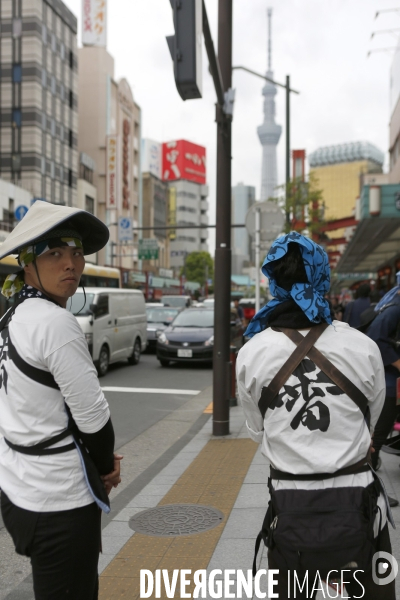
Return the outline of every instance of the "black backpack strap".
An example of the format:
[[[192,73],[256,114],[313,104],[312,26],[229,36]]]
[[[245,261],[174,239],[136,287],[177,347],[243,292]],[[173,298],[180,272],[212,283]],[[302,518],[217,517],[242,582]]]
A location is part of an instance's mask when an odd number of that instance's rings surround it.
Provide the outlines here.
[[[68,429],[55,436],[43,442],[38,443],[31,446],[23,446],[10,442],[8,439],[4,438],[7,445],[12,449],[20,453],[33,456],[37,456],[59,454],[72,450],[76,448],[75,443],[71,443],[64,446],[53,448],[48,447],[71,435],[71,431]]]
[[[51,373],[35,367],[26,362],[17,351],[11,339],[10,333],[8,330],[8,347],[9,357],[14,363],[20,371],[24,373],[28,377],[36,382],[51,388],[59,390],[60,389],[53,376]]]
[[[296,332],[301,339],[299,343],[293,340],[297,347],[272,380],[268,386],[262,388],[262,392],[258,404],[259,408],[264,420],[266,412],[271,405],[274,399],[284,384],[307,354],[308,356],[310,351],[317,339],[318,339],[328,326],[328,323],[322,323],[311,328],[309,332],[306,336],[302,336],[300,333]],[[278,331],[285,331],[280,328],[272,328]]]
[[[327,359],[320,351],[313,347],[308,352],[308,357],[356,404],[364,415],[367,413],[368,405],[368,400],[361,390],[349,379],[334,366],[332,362]],[[304,338],[298,331],[291,329],[281,328],[281,331],[300,347]]]

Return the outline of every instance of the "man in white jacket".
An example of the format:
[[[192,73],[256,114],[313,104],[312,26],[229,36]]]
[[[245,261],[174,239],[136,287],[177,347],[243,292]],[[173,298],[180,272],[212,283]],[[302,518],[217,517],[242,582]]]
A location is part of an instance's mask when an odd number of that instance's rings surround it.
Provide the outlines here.
[[[385,394],[384,370],[379,350],[374,342],[344,322],[332,321],[329,305],[324,297],[329,289],[329,266],[326,252],[311,240],[294,232],[276,239],[261,269],[270,281],[270,291],[276,297],[256,314],[245,333],[252,339],[240,350],[237,361],[237,374],[239,398],[245,413],[247,428],[251,437],[262,446],[262,452],[271,466],[270,489],[273,499],[270,509],[272,515],[267,529],[270,567],[294,569],[290,552],[285,551],[283,523],[289,524],[295,535],[303,514],[325,510],[318,503],[338,505],[340,494],[344,494],[351,506],[352,499],[359,491],[362,499],[367,494],[374,513],[371,517],[371,549],[364,562],[355,545],[348,558],[332,558],[332,569],[336,568],[336,559],[342,567],[348,563],[362,570],[345,586],[350,597],[360,597],[364,587],[366,600],[395,600],[394,583],[379,587],[373,580],[371,569],[372,552],[379,550],[391,552],[385,497],[366,463],[371,444],[371,434],[381,411]],[[324,329],[313,346],[343,375],[362,392],[367,410],[363,413],[358,405],[306,354],[273,397],[270,393],[270,402],[263,415],[259,403],[276,375],[297,347],[285,331],[299,332],[304,336],[316,326]],[[329,524],[334,528],[335,519],[342,521],[339,506],[324,518],[320,536],[327,536],[325,548],[322,538],[322,551],[312,547],[312,541],[301,540],[299,547],[294,547],[298,567],[306,569],[307,557],[325,554],[329,565],[331,539],[328,534]],[[276,508],[282,498],[297,504],[296,495],[300,489],[299,503],[305,502],[303,513],[292,517]],[[279,597],[284,598],[288,588],[287,571],[279,575]],[[354,524],[354,532],[348,533],[349,544],[343,536],[342,543],[350,547],[357,530]],[[304,536],[319,526],[315,520],[306,525]],[[365,506],[357,506],[361,514],[366,514]],[[311,505],[307,510],[307,497]]]

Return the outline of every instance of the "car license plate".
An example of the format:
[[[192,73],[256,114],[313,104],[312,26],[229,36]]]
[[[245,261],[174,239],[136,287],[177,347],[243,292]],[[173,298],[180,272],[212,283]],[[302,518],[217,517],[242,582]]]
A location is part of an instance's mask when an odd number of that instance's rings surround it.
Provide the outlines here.
[[[193,351],[190,349],[178,349],[177,354],[178,357],[190,358],[193,354]]]

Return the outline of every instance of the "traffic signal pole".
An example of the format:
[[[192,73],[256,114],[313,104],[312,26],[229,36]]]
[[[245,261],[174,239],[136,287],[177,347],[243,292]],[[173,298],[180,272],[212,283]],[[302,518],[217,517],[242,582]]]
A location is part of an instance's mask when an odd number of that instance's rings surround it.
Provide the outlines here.
[[[230,306],[231,284],[231,131],[232,117],[226,114],[221,106],[217,103],[216,110],[217,134],[217,188],[216,211],[216,231],[214,305],[214,348],[213,371],[213,435],[220,436],[229,435],[229,409],[231,370],[230,355]],[[225,93],[232,86],[232,0],[219,0],[218,25],[218,59]]]
[[[204,0],[170,0],[174,18],[175,35],[166,37],[174,65],[174,74],[178,92],[184,100],[201,97],[201,82],[199,78],[198,59],[198,32],[202,29],[211,72],[217,96],[216,114],[217,130],[217,191],[216,224],[214,330],[213,389],[213,434],[217,436],[229,435],[229,407],[231,380],[230,345],[230,304],[231,282],[231,130],[234,95],[232,88],[232,0],[219,0],[218,17],[218,57],[215,52]]]

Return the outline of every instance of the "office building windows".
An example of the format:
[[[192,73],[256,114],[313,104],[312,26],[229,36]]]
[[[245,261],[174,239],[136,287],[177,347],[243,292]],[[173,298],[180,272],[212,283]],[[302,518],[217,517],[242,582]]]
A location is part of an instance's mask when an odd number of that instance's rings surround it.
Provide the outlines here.
[[[21,110],[19,109],[14,109],[12,113],[12,119],[14,126],[19,127],[17,128],[21,127],[22,121],[22,117]]]
[[[21,64],[14,64],[12,74],[14,84],[15,83],[21,83],[22,79],[22,68]]]

